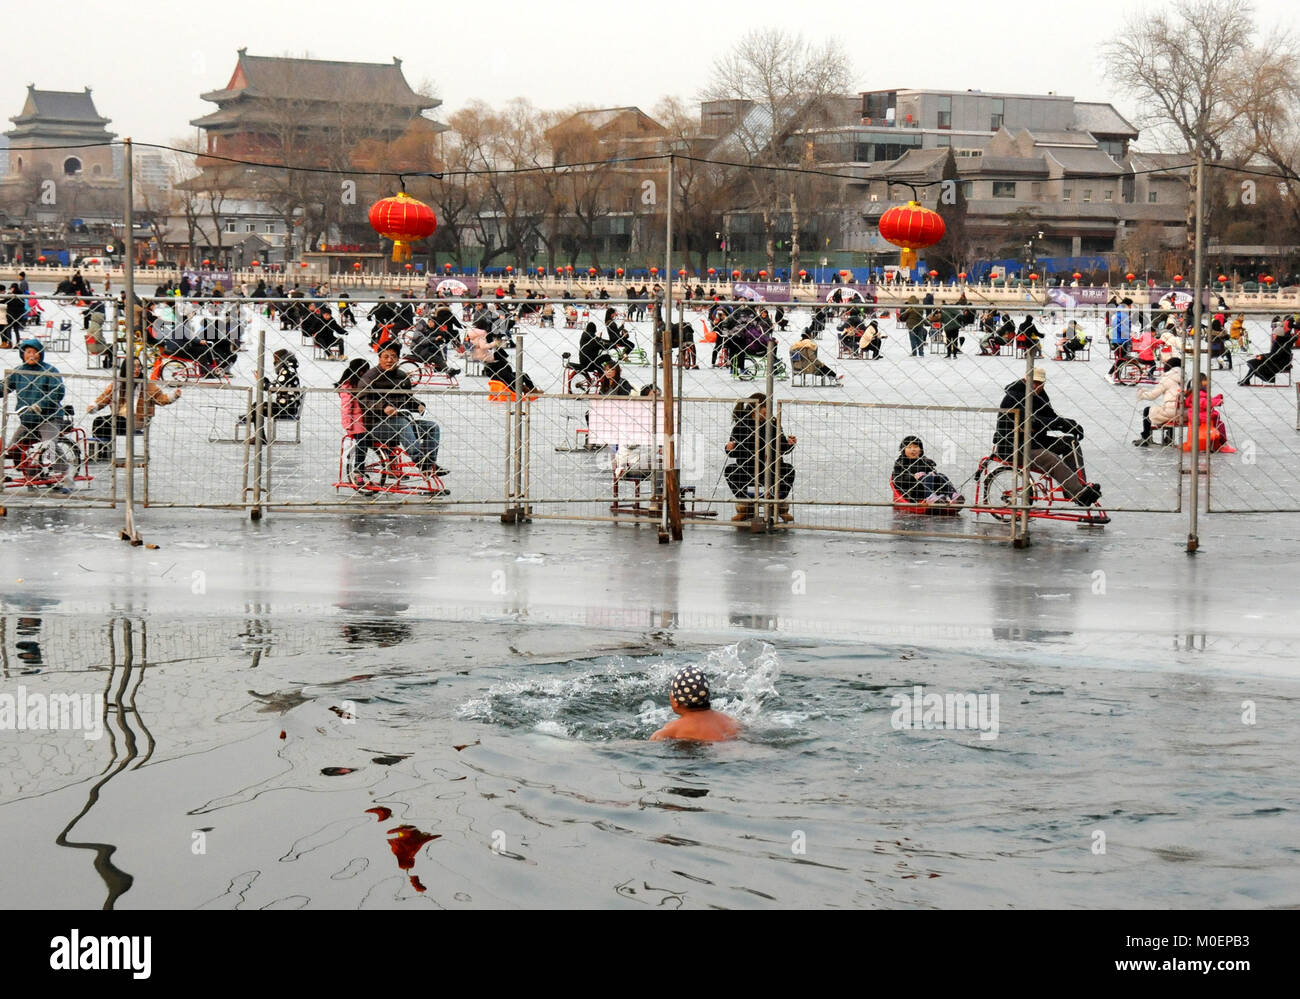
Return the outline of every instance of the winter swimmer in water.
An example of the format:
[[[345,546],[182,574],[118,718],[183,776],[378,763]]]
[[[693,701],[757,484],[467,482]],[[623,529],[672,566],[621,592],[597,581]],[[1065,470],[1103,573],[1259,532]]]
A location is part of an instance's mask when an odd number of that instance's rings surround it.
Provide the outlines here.
[[[703,741],[720,741],[735,738],[740,730],[739,722],[727,715],[711,709],[708,683],[703,673],[696,667],[683,667],[673,678],[670,688],[670,706],[679,717],[670,722],[651,736],[651,740],[677,739]]]

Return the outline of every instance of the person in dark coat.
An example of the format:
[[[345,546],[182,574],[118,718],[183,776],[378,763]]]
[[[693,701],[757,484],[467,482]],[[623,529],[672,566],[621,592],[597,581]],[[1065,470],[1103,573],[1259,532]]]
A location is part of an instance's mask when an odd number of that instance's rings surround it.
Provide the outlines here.
[[[389,341],[379,350],[378,365],[362,375],[357,384],[356,395],[362,409],[362,418],[367,441],[393,447],[400,445],[414,462],[426,473],[445,474],[447,470],[436,463],[440,442],[440,427],[435,422],[416,419],[426,408],[415,397],[409,377],[399,366],[400,348],[397,343]]]
[[[926,503],[936,505],[960,505],[965,502],[949,478],[939,471],[936,463],[924,455],[924,445],[920,437],[909,435],[902,440],[899,454],[892,471],[891,480],[894,489],[905,499],[914,503]]]
[[[1031,379],[1018,380],[1006,385],[994,434],[994,454],[1007,461],[1016,461],[1015,433],[1018,420],[1023,425],[1027,393],[1033,393],[1030,440],[1030,467],[1056,481],[1070,500],[1080,506],[1092,506],[1101,496],[1100,484],[1088,482],[1076,444],[1083,436],[1083,428],[1077,421],[1056,414],[1045,391],[1046,371],[1040,367],[1034,367]]]
[[[597,326],[594,322],[587,322],[580,337],[579,350],[579,365],[580,373],[599,375],[608,362],[607,352],[611,346],[608,340],[600,337]]]
[[[758,492],[765,478],[762,463],[767,455],[774,464],[772,478],[777,488],[777,514],[784,523],[793,521],[788,502],[795,479],[795,468],[783,458],[796,445],[796,437],[782,434],[777,420],[769,414],[766,397],[761,391],[739,402],[733,409],[733,425],[730,438],[725,446],[729,462],[724,469],[724,475],[734,496],[739,500],[733,522],[744,522],[754,515],[754,503],[744,501],[750,499],[750,491]]]
[[[10,285],[9,294],[4,301],[4,323],[0,331],[0,347],[9,348],[14,347],[22,332],[23,324],[27,311],[27,303],[25,299],[19,292],[18,285],[14,283]]]
[[[1272,383],[1277,375],[1291,368],[1292,354],[1296,340],[1296,331],[1287,329],[1285,325],[1275,328],[1268,353],[1256,355],[1246,362],[1246,372],[1238,384],[1246,386],[1254,376],[1262,381]]]

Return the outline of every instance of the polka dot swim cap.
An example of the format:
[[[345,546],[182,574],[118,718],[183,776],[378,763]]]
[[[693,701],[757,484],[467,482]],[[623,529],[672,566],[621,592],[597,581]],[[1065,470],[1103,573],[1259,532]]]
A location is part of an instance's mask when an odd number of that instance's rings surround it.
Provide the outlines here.
[[[672,681],[670,691],[674,700],[684,707],[691,709],[707,709],[710,705],[710,694],[707,680],[702,672],[693,665],[680,669]]]

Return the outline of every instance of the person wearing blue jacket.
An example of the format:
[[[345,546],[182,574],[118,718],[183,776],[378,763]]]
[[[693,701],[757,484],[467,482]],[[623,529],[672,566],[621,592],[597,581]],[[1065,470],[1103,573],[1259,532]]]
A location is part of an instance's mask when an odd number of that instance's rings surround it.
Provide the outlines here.
[[[44,345],[38,339],[25,339],[19,345],[23,363],[8,374],[3,383],[3,396],[14,393],[19,426],[4,453],[7,459],[18,461],[24,446],[54,439],[61,429],[65,388],[63,378],[57,369],[44,360]],[[65,486],[69,470],[66,462],[52,465],[51,472],[59,478],[55,492],[65,494],[72,491]]]

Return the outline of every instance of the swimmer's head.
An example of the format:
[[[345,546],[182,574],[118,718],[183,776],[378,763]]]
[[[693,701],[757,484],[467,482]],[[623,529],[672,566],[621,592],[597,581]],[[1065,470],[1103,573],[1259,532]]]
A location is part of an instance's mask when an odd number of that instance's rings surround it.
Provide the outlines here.
[[[710,693],[707,680],[702,671],[692,665],[678,671],[671,682],[670,691],[671,698],[679,706],[688,710],[705,710],[710,708]]]

